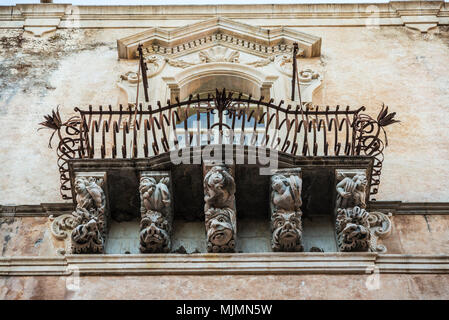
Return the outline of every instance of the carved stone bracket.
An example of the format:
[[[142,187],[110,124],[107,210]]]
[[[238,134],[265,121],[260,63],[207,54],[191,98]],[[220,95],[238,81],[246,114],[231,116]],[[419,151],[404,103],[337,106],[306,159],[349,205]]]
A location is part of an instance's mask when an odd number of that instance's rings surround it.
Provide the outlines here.
[[[143,253],[168,253],[171,249],[171,235],[173,216],[170,173],[167,171],[146,171],[141,173],[139,189],[141,205],[140,214],[141,212],[140,233],[140,251]]]
[[[387,237],[390,234],[392,225],[390,219],[391,213],[386,214],[381,212],[370,212],[366,211],[367,184],[366,171],[358,169],[359,170],[336,170],[336,179],[337,183],[336,188],[336,229],[337,245],[340,251],[358,251],[387,252],[386,246],[376,244],[378,239]]]
[[[235,250],[237,225],[236,224],[235,193],[236,188],[234,179],[233,170],[228,166],[222,165],[204,164],[204,180],[205,208],[204,206],[207,240],[207,248],[208,252],[234,252]]]
[[[104,248],[107,231],[108,209],[105,192],[106,182],[106,173],[102,172],[98,173],[87,172],[85,173],[75,173],[74,187],[76,195],[76,210],[72,213],[75,227],[71,233],[72,253],[78,254],[81,253],[104,253]]]
[[[271,242],[273,251],[303,251],[302,238],[302,212],[300,208],[302,204],[301,193],[302,189],[301,168],[295,168],[293,169],[285,169],[277,170],[271,178],[271,193],[270,198],[271,220],[271,225],[272,237]]]

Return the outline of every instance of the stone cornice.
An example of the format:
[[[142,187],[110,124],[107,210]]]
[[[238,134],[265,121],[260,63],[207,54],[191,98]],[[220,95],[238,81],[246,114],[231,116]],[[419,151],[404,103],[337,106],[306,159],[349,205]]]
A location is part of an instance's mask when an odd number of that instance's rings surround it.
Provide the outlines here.
[[[183,53],[193,52],[200,49],[209,43],[219,43],[225,45],[231,45],[238,48],[244,48],[255,51],[263,55],[268,55],[292,50],[292,43],[297,41],[302,51],[302,55],[306,57],[320,56],[321,42],[321,38],[301,32],[281,27],[268,30],[235,21],[227,18],[219,17],[214,18],[180,27],[170,31],[159,28],[152,28],[143,32],[121,39],[117,40],[117,44],[119,53],[119,58],[129,59],[137,57],[137,48],[138,44],[142,44],[145,48],[150,49],[150,53],[155,52],[166,55],[171,55],[178,56]]]
[[[0,205],[0,217],[47,217],[51,215],[57,216],[66,213],[71,213],[74,209],[73,203],[42,203],[38,205]]]
[[[445,202],[413,202],[391,201],[376,201],[368,203],[368,209],[375,211],[386,211],[390,212],[394,215],[426,215],[430,214],[437,215],[445,215],[449,214],[449,203]]]
[[[282,26],[297,27],[336,26],[364,26],[371,23],[381,26],[404,26],[424,32],[438,25],[449,25],[449,4],[442,1],[390,1],[389,3],[337,4],[289,4],[267,5],[199,5],[147,6],[72,6],[68,4],[19,4],[15,6],[0,6],[0,28],[23,29],[38,35],[58,29],[71,28],[150,28],[155,27],[174,28],[219,16],[244,22],[251,20],[251,24],[259,27],[270,28]]]
[[[362,253],[254,253],[252,254],[153,254],[131,255],[70,255],[59,257],[0,257],[0,276],[39,276],[43,275],[62,276],[67,276],[77,272],[81,275],[160,275],[174,274],[181,275],[194,274],[199,275],[212,274],[216,275],[235,274],[357,274],[390,273],[413,274],[449,273],[449,255],[413,255]]]
[[[394,215],[449,215],[449,203],[443,202],[415,202],[389,201],[377,201],[368,203],[368,210],[390,212]],[[43,203],[38,205],[12,205],[10,206],[0,205],[0,217],[47,217],[51,215],[56,216],[66,213],[71,213],[74,209],[74,205],[71,203]]]

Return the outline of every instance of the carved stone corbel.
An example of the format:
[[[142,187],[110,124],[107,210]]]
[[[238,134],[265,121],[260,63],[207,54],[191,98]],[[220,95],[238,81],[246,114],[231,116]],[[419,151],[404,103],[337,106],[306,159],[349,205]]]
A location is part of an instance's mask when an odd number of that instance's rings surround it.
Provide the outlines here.
[[[72,214],[74,218],[74,222],[75,226],[71,233],[72,253],[78,254],[81,253],[104,253],[104,249],[107,230],[107,223],[108,215],[106,197],[104,189],[106,184],[106,173],[75,173],[74,189],[76,194],[76,209]]]
[[[171,249],[171,234],[173,218],[170,172],[162,171],[147,171],[141,173],[139,189],[141,205],[140,214],[141,212],[140,233],[140,251],[143,253],[168,253]]]
[[[271,193],[270,197],[271,223],[272,238],[271,242],[273,251],[303,251],[302,238],[302,212],[300,208],[302,204],[301,193],[302,189],[301,168],[285,169],[277,170],[275,174],[271,177]]]
[[[204,164],[204,170],[205,176],[204,180],[205,208],[204,206],[207,241],[207,248],[208,252],[234,252],[235,250],[237,228],[236,223],[235,194],[236,187],[231,168],[224,165],[208,165]]]
[[[368,192],[367,185],[366,171],[361,168],[356,170],[336,170],[336,179],[337,183],[336,188],[337,195],[336,200],[336,229],[337,245],[340,251],[357,251],[386,252],[386,246],[376,244],[378,239],[387,237],[391,231],[391,220],[390,222],[391,213],[386,214],[381,212],[370,212],[366,211],[366,200]]]

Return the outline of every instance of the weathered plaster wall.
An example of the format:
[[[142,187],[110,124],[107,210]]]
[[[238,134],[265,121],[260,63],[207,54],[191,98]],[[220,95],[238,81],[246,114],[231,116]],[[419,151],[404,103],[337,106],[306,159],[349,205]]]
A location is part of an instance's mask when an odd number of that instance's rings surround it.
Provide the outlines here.
[[[392,218],[393,227],[391,235],[387,238],[381,241],[387,248],[389,254],[421,254],[434,255],[449,254],[449,215],[397,215]],[[58,240],[53,237],[50,231],[51,220],[44,217],[11,218],[1,217],[0,222],[0,248],[1,256],[58,256],[57,249],[69,250],[70,240]],[[262,221],[243,221],[238,230],[239,242],[237,252],[271,252],[269,222],[264,225]],[[179,251],[182,245],[187,253],[206,252],[204,224],[200,222],[184,223],[175,223],[173,239],[173,249],[185,254],[184,250]],[[138,224],[133,222],[117,223],[113,222],[110,233],[111,238],[106,245],[106,253],[139,253]],[[313,246],[323,248],[325,252],[337,252],[336,247],[333,228],[324,221],[315,219],[304,221],[304,244],[307,252]]]
[[[322,37],[322,57],[300,62],[301,67],[313,66],[321,69],[325,76],[322,87],[315,95],[315,103],[322,105],[350,105],[354,107],[365,105],[373,116],[377,115],[382,102],[386,103],[402,122],[387,128],[389,135],[389,146],[386,150],[378,200],[427,201],[449,201],[449,144],[446,136],[449,125],[449,95],[448,91],[449,53],[449,32],[447,27],[439,27],[424,34],[401,27],[383,27],[376,29],[353,27],[323,28],[297,28],[299,30]],[[59,105],[61,113],[66,120],[75,106],[100,105],[126,103],[123,94],[116,85],[119,75],[138,66],[134,61],[117,61],[116,39],[142,31],[138,29],[107,30],[60,30],[42,38],[36,38],[17,30],[0,30],[0,37],[0,151],[1,170],[0,204],[32,204],[61,201],[59,194],[59,177],[57,169],[55,150],[47,149],[47,142],[51,132],[46,130],[37,131],[39,122],[43,120],[43,115],[49,113]],[[167,92],[158,87],[158,94],[165,96]],[[276,92],[276,98],[282,97],[282,93]]]
[[[55,240],[50,231],[48,218],[35,217],[19,218],[2,218],[0,220],[0,248],[2,256],[53,256],[57,254],[58,242],[63,248],[63,242]]]
[[[41,277],[0,277],[0,299],[132,299],[250,299],[449,299],[448,275],[427,275],[379,274],[379,288],[366,286],[373,280],[367,275],[245,275],[221,276],[214,275],[206,276],[97,276],[81,277],[78,291],[66,290],[66,284],[73,284],[73,278],[40,276]]]

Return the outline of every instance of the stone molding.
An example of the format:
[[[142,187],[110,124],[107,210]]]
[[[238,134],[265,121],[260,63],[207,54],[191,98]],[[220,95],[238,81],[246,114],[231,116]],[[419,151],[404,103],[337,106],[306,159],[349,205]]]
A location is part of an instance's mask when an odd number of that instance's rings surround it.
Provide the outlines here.
[[[403,26],[424,32],[438,25],[449,25],[449,7],[442,1],[391,1],[387,3],[327,4],[289,4],[267,5],[222,5],[208,6],[204,5],[192,6],[187,5],[167,6],[139,6],[138,10],[133,6],[73,6],[69,4],[18,4],[14,6],[0,6],[0,28],[13,29],[23,29],[39,36],[58,29],[79,28],[150,28],[160,25],[167,27],[179,27],[186,24],[219,16],[244,21],[253,20],[256,25],[263,27],[271,27],[281,25],[292,27],[322,26],[326,27],[367,26],[373,21],[380,26]]]
[[[126,59],[137,59],[137,47],[141,43],[147,54],[160,54],[174,58],[196,51],[206,49],[212,45],[220,45],[254,54],[264,58],[272,55],[292,51],[292,43],[297,41],[302,55],[307,58],[320,56],[321,44],[321,38],[291,29],[280,27],[269,29],[264,29],[219,16],[176,28],[170,31],[157,27],[117,40],[119,58]]]
[[[200,83],[202,78],[210,76],[222,76],[235,78],[236,88],[226,88],[228,89],[238,91],[239,85],[243,84],[237,79],[244,79],[249,87],[247,89],[251,91],[254,97],[258,98],[263,95],[265,99],[270,99],[270,91],[278,77],[274,75],[268,75],[250,66],[235,63],[225,62],[213,62],[190,67],[183,70],[173,76],[167,77],[162,77],[162,79],[167,85],[170,91],[170,101],[176,101],[175,98],[179,97],[181,101],[186,97],[191,90],[191,88]]]
[[[368,203],[368,210],[390,212],[394,215],[449,215],[449,203],[445,202],[413,202],[391,201],[374,201]],[[41,217],[58,216],[72,212],[74,208],[73,203],[42,203],[35,205],[0,205],[0,217],[15,217],[19,218],[28,217]]]
[[[69,276],[75,269],[81,275],[166,275],[170,274],[185,275],[192,274],[196,275],[247,274],[369,274],[378,273],[423,274],[449,274],[449,255],[412,255],[365,253],[278,253],[228,254],[212,254],[165,254],[125,255],[69,255],[57,257],[32,257],[28,256],[6,257],[0,257],[0,276]]]

